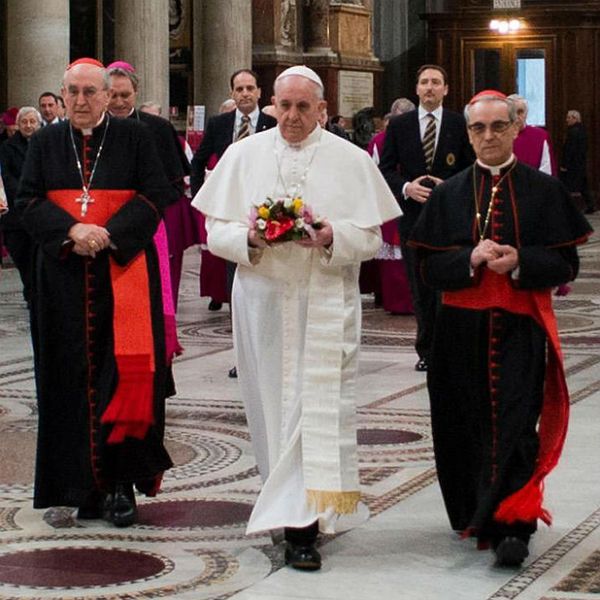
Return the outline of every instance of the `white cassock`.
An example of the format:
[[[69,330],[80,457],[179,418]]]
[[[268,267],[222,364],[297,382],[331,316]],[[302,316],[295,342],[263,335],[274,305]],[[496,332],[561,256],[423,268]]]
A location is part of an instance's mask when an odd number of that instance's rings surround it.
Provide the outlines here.
[[[257,462],[264,484],[249,521],[247,533],[285,527],[305,527],[318,519],[321,531],[332,531],[338,515],[355,512],[360,497],[356,443],[355,390],[361,322],[361,307],[358,279],[360,262],[374,257],[381,245],[380,225],[402,214],[393,195],[367,152],[318,127],[300,144],[293,146],[284,141],[277,127],[231,145],[191,204],[206,215],[209,251],[238,264],[232,291],[233,330],[239,386],[244,403]],[[250,210],[268,199],[299,196],[319,217],[328,219],[333,229],[333,243],[329,250],[304,248],[293,242],[274,244],[263,250],[249,249],[247,241]]]

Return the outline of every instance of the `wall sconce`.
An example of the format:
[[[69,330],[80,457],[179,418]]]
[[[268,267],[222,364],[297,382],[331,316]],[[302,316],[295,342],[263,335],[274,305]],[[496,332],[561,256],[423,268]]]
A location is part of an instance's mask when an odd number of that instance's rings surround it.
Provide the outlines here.
[[[489,28],[493,31],[496,31],[501,34],[515,33],[520,30],[523,26],[521,22],[517,19],[513,18],[514,19],[492,19],[489,24]]]

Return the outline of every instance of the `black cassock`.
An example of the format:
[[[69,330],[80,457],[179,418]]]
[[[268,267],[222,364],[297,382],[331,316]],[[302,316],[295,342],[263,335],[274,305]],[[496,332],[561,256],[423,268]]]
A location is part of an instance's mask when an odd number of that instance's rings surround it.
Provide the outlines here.
[[[38,508],[61,505],[76,506],[83,504],[93,489],[109,490],[118,482],[135,482],[142,492],[154,494],[164,471],[173,465],[163,443],[165,398],[174,392],[171,374],[166,362],[162,299],[158,260],[152,239],[165,205],[175,200],[176,192],[166,179],[149,132],[141,124],[129,119],[104,118],[88,137],[73,129],[74,143],[88,182],[102,144],[90,190],[94,203],[88,206],[88,222],[95,223],[95,211],[107,206],[106,198],[130,193],[131,199],[119,207],[110,208],[106,223],[114,248],[100,252],[94,259],[74,254],[68,241],[68,230],[80,220],[80,205],[71,200],[61,208],[48,196],[80,195],[82,187],[68,121],[44,128],[32,137],[18,195],[18,207],[35,244],[35,257],[31,321],[39,415],[34,506]],[[115,347],[118,327],[113,321],[115,297],[112,269],[130,266],[145,257],[142,274],[147,290],[132,286],[125,295],[135,304],[148,305],[145,338],[153,358],[154,370],[149,376],[152,424],[136,437],[129,435],[117,443],[107,443],[108,437],[116,430],[116,423],[101,423],[101,418],[120,384]]]
[[[502,169],[503,179],[483,237],[518,248],[520,270],[516,279],[509,274],[495,278],[491,270],[481,266],[471,273],[469,256],[478,242],[487,215],[492,183],[491,172],[478,166],[468,168],[435,188],[411,236],[410,244],[419,251],[421,275],[427,284],[442,292],[442,304],[436,319],[432,361],[428,374],[434,447],[438,476],[452,529],[492,542],[504,535],[528,535],[535,530],[537,518],[547,515],[540,506],[527,508],[510,525],[493,516],[502,501],[523,490],[534,475],[540,503],[543,476],[553,467],[560,453],[568,412],[568,396],[564,385],[563,401],[555,406],[544,392],[550,340],[558,341],[539,320],[511,305],[514,293],[529,302],[533,298],[544,299],[547,320],[552,320],[551,288],[576,278],[579,264],[576,245],[585,241],[592,228],[573,205],[565,188],[555,179],[517,162]],[[485,279],[486,308],[465,308],[450,299],[482,290]],[[539,430],[542,412],[552,427]],[[476,219],[477,210],[481,214],[479,228]],[[543,474],[537,471],[543,462]],[[543,446],[545,464],[541,459]]]

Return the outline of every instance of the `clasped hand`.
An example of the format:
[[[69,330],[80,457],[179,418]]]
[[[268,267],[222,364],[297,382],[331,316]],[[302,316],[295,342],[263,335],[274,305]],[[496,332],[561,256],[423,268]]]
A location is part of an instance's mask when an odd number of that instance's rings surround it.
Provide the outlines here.
[[[329,222],[324,218],[321,222],[321,227],[318,229],[314,229],[314,239],[309,237],[293,242],[306,248],[329,247],[333,241],[333,229]],[[270,245],[258,234],[255,228],[250,228],[248,232],[248,243],[250,247],[261,248],[265,248]]]
[[[95,258],[97,253],[109,247],[110,243],[110,234],[105,228],[94,224],[77,223],[70,228],[68,235],[70,239],[74,242],[73,251],[77,254],[83,256],[88,256]]]
[[[423,203],[427,201],[430,195],[432,190],[430,182],[432,181],[436,186],[444,181],[440,178],[429,175],[423,175],[416,178],[406,185],[406,195],[419,203]],[[422,185],[425,179],[429,185]]]
[[[519,263],[519,258],[517,249],[509,245],[505,245],[499,244],[490,239],[480,240],[480,242],[473,250],[471,254],[471,266],[474,268],[484,264],[493,271],[497,273],[502,274],[509,272],[517,268]]]

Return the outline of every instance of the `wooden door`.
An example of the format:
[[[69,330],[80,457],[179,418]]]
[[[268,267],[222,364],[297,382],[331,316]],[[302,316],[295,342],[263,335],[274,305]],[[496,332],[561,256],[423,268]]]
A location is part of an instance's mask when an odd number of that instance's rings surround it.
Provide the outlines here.
[[[508,94],[516,93],[526,98],[530,104],[529,124],[541,126],[552,129],[553,101],[555,95],[552,86],[555,70],[555,42],[552,36],[536,37],[521,37],[517,39],[509,39],[499,36],[491,38],[487,36],[483,38],[463,38],[462,42],[463,52],[464,76],[462,80],[462,98],[469,98],[483,89],[496,89]]]

